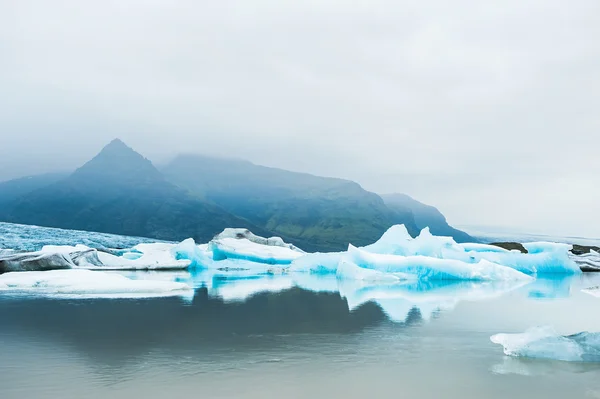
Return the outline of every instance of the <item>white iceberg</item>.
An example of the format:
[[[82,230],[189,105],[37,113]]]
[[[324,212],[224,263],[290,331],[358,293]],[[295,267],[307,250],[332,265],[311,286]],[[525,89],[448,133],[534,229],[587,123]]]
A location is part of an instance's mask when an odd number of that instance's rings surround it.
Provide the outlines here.
[[[212,240],[218,240],[230,238],[235,239],[245,239],[251,242],[262,245],[269,246],[276,246],[290,249],[296,252],[304,253],[305,252],[292,244],[285,243],[282,238],[278,237],[274,237],[266,238],[258,236],[253,233],[247,229],[235,228],[225,228],[224,231],[215,236]]]
[[[591,249],[590,252],[585,254],[577,255],[570,255],[571,259],[584,271],[600,271],[600,253]]]
[[[512,334],[498,334],[494,335],[490,338],[492,342],[503,346],[505,354],[509,356],[523,357],[578,362],[600,362],[600,333],[595,333],[583,332],[576,334],[564,336],[559,334],[553,329],[549,327],[537,327],[528,330],[524,333]]]
[[[284,246],[276,246],[260,244],[249,240],[245,238],[240,239],[234,238],[220,238],[222,239],[212,240],[209,244],[209,249],[213,255],[213,260],[218,261],[226,259],[238,259],[253,262],[274,265],[284,265],[291,264],[293,260],[303,256],[304,253]]]
[[[189,267],[192,261],[188,259],[177,259],[176,253],[177,245],[169,243],[141,243],[128,250],[115,250],[111,253],[101,250],[90,248],[84,245],[68,246],[45,245],[40,252],[48,254],[62,254],[69,256],[73,259],[76,255],[75,254],[87,253],[89,256],[83,257],[74,263],[79,267],[94,270],[152,270],[165,269],[169,270],[182,269]],[[121,253],[117,256],[113,253]]]
[[[59,297],[88,298],[130,298],[176,296],[193,297],[193,289],[188,285],[183,283],[168,281],[142,280],[133,280],[118,274],[86,270],[54,270],[41,272],[20,272],[8,273],[0,275],[0,294],[30,294]]]

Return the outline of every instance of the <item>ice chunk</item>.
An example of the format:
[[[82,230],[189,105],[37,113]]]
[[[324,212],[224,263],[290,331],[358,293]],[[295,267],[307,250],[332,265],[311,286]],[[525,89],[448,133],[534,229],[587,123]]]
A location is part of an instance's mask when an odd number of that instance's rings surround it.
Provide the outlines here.
[[[600,271],[600,254],[596,251],[590,249],[590,252],[585,254],[577,255],[570,255],[570,257],[577,265],[582,271]]]
[[[117,256],[106,252],[98,252],[98,257],[104,266],[100,267],[104,269],[121,270],[168,270],[185,269],[193,262],[188,259],[177,259],[173,251],[176,245],[169,243],[143,243],[135,246],[121,256]]]
[[[473,251],[474,252],[490,252],[507,253],[512,252],[508,250],[498,246],[486,244],[476,243],[463,243],[459,244],[465,251],[469,252]]]
[[[349,245],[348,253],[349,259],[359,266],[368,269],[372,269],[387,273],[402,273],[414,275],[420,279],[435,280],[531,280],[531,277],[513,269],[483,260],[473,264],[451,259],[443,259],[421,256],[404,256],[373,254]]]
[[[600,362],[600,333],[594,333],[584,332],[567,336],[559,335],[556,331],[549,327],[537,327],[528,330],[524,333],[514,334],[498,334],[494,335],[490,338],[492,342],[503,346],[505,354],[511,356],[559,360],[563,361],[586,362]]]
[[[191,238],[190,238],[183,241],[171,249],[172,252],[176,260],[190,260],[190,267],[209,267],[212,263],[212,253],[208,252],[208,245],[196,245],[195,241]]]
[[[581,291],[583,292],[590,295],[600,298],[600,286],[594,286],[596,287],[592,287],[584,289]]]
[[[239,259],[254,262],[275,265],[283,265],[290,264],[293,260],[303,256],[302,252],[283,246],[275,246],[259,244],[244,238],[240,239],[232,238],[223,238],[216,240],[212,240],[209,244],[209,249],[213,255],[213,260],[218,261],[226,259]]]
[[[450,237],[433,236],[427,228],[422,230],[419,236],[414,239],[410,237],[403,226],[392,226],[377,242],[371,245],[361,248],[368,252],[379,254],[411,256],[421,256],[440,259],[453,260],[476,264],[484,260],[500,265],[506,266],[528,274],[560,273],[575,274],[580,272],[579,268],[569,255],[570,245],[541,242],[536,242],[524,244],[530,253],[524,254],[517,251],[509,251],[492,245],[470,243],[466,244],[458,244]]]
[[[7,273],[0,276],[0,293],[19,294],[31,294],[49,296],[84,298],[119,298],[169,296],[193,296],[193,289],[186,284],[177,282],[145,280],[132,280],[118,274],[86,270],[53,270],[55,271]]]
[[[0,257],[0,273],[13,272],[40,271],[64,269],[70,269],[76,267],[68,254],[60,253],[31,252],[29,253],[17,253],[4,255]]]
[[[224,231],[213,238],[216,241],[228,238],[237,239],[245,239],[254,243],[262,245],[271,246],[277,246],[287,248],[297,252],[305,252],[300,249],[292,244],[285,243],[282,238],[278,237],[274,237],[266,238],[257,236],[250,231],[246,229],[236,228],[226,228]]]
[[[394,225],[387,230],[378,241],[362,248],[366,251],[379,254],[411,255],[413,255],[413,244],[414,240],[410,235],[404,225]]]
[[[403,273],[387,273],[376,270],[360,267],[354,263],[344,259],[342,259],[338,266],[336,275],[338,279],[344,279],[359,280],[373,282],[381,282],[390,283],[398,282],[402,280],[415,279],[416,276]]]
[[[337,270],[339,262],[345,254],[345,252],[334,252],[330,253],[313,253],[307,254],[293,260],[290,267],[290,271],[304,272],[308,272],[320,274],[335,274]]]
[[[188,248],[186,242],[178,245],[170,243],[142,243],[137,245],[130,249],[122,250],[117,250],[103,249],[99,250],[79,244],[75,246],[53,245],[47,245],[42,248],[41,253],[52,254],[61,254],[71,258],[73,263],[78,266],[83,268],[95,270],[153,270],[162,269],[166,270],[185,269],[193,262],[189,259],[182,259],[178,257],[178,249],[182,252]]]

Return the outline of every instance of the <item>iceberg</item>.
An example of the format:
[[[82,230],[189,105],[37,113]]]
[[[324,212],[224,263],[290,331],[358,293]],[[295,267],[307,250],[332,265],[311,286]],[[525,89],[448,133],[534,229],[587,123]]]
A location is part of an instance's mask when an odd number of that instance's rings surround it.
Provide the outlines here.
[[[514,269],[490,262],[484,259],[472,264],[452,259],[444,259],[422,256],[405,256],[374,254],[349,245],[348,256],[352,262],[361,267],[387,273],[401,273],[415,276],[420,279],[431,280],[472,280],[476,281],[497,280],[531,280],[532,278]]]
[[[580,273],[580,269],[570,255],[571,245],[545,242],[535,242],[523,244],[529,253],[522,253],[518,251],[511,251],[491,245],[474,243],[458,244],[450,237],[433,236],[427,228],[423,229],[417,238],[412,239],[403,226],[392,226],[376,243],[360,248],[367,252],[384,255],[419,256],[438,259],[455,260],[475,264],[484,260],[512,268],[527,274],[539,274],[550,273],[573,274]]]
[[[124,250],[99,250],[82,245],[70,246],[61,246],[47,245],[42,248],[39,253],[61,255],[70,259],[74,266],[92,270],[156,270],[160,269],[167,270],[184,269],[190,266],[192,261],[188,259],[178,259],[174,250],[178,246],[168,243],[143,243],[137,245],[130,249]]]
[[[38,271],[62,269],[72,269],[76,266],[68,254],[60,253],[28,252],[30,253],[9,253],[4,255],[0,255],[0,273],[15,272]]]
[[[295,272],[307,272],[319,274],[335,274],[341,259],[345,256],[345,252],[334,252],[330,253],[314,253],[306,254],[293,260],[288,270]]]
[[[490,338],[493,343],[499,344],[504,347],[504,353],[509,356],[534,358],[576,362],[600,362],[600,333],[583,332],[566,336],[560,335],[553,329],[549,327],[538,327],[527,330],[525,333],[513,334],[498,334],[494,335]]]
[[[296,252],[304,253],[305,252],[292,244],[285,243],[282,238],[278,237],[274,237],[266,238],[258,236],[253,233],[247,229],[235,228],[225,228],[224,231],[215,236],[212,240],[218,240],[231,238],[241,240],[239,239],[244,239],[257,244],[268,246],[276,246],[290,249]]]
[[[394,283],[403,280],[416,279],[417,276],[404,273],[388,273],[377,270],[361,267],[356,264],[345,259],[342,259],[339,264],[337,269],[336,276],[339,279],[362,280],[360,281],[377,282]]]
[[[51,270],[53,271],[8,273],[0,275],[0,294],[31,294],[58,297],[77,298],[134,298],[153,297],[176,296],[193,297],[193,290],[189,285],[177,282],[148,280],[133,280],[118,274],[86,270]]]
[[[238,259],[253,262],[274,265],[287,265],[292,263],[292,261],[304,255],[304,253],[284,246],[274,245],[266,245],[257,243],[245,238],[238,239],[236,238],[223,238],[214,240],[209,243],[208,249],[213,253],[213,260],[218,261],[228,259]]]
[[[600,253],[591,249],[590,252],[585,254],[577,255],[570,255],[571,258],[577,265],[581,270],[591,272],[595,272],[600,271]]]
[[[581,291],[583,292],[590,295],[600,298],[600,286],[594,286],[596,287],[592,287],[584,289]]]

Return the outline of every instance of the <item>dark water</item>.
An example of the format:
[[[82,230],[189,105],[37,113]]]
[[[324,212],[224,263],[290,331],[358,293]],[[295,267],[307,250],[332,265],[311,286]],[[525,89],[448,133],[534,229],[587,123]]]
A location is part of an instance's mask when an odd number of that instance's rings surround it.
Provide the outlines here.
[[[209,287],[198,288],[193,299],[157,298],[142,300],[66,300],[30,297],[0,297],[0,399],[71,398],[395,398],[600,398],[600,365],[504,357],[501,347],[490,343],[490,335],[501,332],[521,332],[535,325],[551,325],[564,334],[582,331],[600,331],[600,299],[581,292],[581,288],[600,284],[600,275],[542,280],[513,290],[464,284],[413,288],[400,293],[380,288],[336,286],[335,280],[306,277],[290,285],[285,276],[262,279],[213,281]],[[137,275],[141,278],[173,278],[196,281],[196,286],[206,286],[196,275]]]

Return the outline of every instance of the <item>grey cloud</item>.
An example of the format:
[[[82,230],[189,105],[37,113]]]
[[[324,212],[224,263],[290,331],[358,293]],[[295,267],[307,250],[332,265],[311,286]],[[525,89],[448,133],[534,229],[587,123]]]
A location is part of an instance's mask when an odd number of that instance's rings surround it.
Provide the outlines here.
[[[402,191],[438,206],[454,223],[504,225],[550,230],[563,234],[600,235],[600,228],[589,220],[600,211],[599,175],[600,81],[600,5],[596,0],[554,1],[540,0],[485,2],[428,0],[424,1],[166,1],[118,0],[101,2],[8,0],[0,4],[0,179],[52,169],[73,168],[93,155],[106,142],[118,136],[151,159],[162,162],[179,152],[196,152],[245,158],[266,165],[354,179],[378,192]]]

